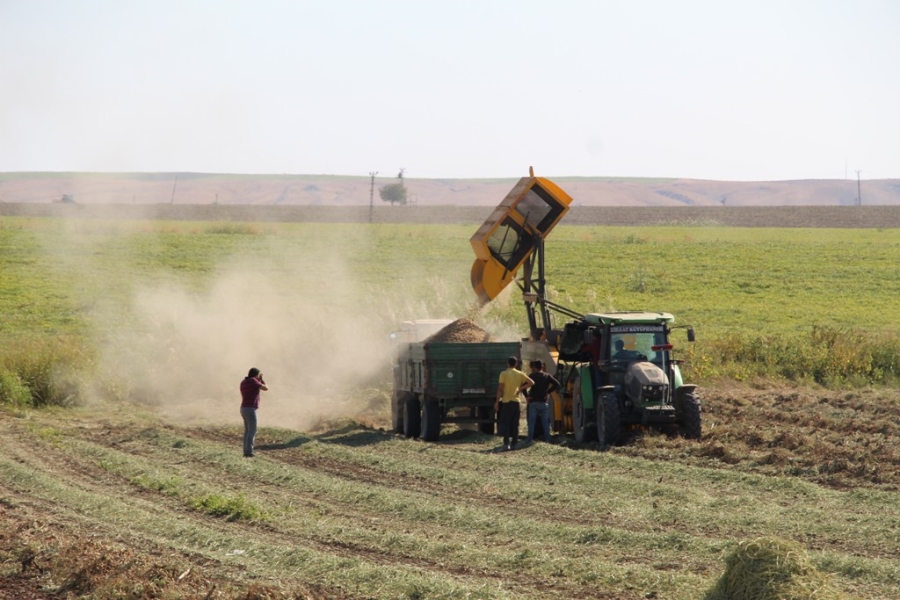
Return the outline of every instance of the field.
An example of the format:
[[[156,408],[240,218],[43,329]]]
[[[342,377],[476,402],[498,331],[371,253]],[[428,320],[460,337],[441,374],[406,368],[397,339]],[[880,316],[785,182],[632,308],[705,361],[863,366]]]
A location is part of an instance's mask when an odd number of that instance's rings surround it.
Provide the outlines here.
[[[565,439],[498,454],[496,438],[448,427],[437,445],[388,434],[389,332],[400,319],[470,316],[499,338],[517,339],[524,321],[520,302],[511,294],[478,311],[469,288],[471,224],[443,224],[166,220],[85,217],[0,216],[0,536],[0,597],[17,598],[708,598],[726,568],[726,558],[742,544],[763,539],[796,542],[822,580],[814,598],[900,598],[900,449],[900,396],[895,388],[900,325],[891,317],[900,284],[900,233],[895,229],[730,227],[693,217],[654,226],[560,225],[548,242],[548,277],[558,302],[582,311],[639,308],[669,311],[698,330],[697,344],[679,343],[689,379],[702,384],[704,438],[696,443],[647,431],[606,452]],[[263,396],[258,457],[242,459],[235,386],[250,365],[262,367],[273,390]]]

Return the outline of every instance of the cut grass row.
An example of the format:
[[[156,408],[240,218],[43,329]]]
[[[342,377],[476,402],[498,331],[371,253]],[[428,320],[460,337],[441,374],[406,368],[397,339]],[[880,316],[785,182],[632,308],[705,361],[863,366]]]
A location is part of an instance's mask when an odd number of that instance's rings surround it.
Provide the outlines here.
[[[755,475],[729,469],[697,467],[537,445],[513,454],[493,454],[494,439],[463,431],[440,445],[425,444],[352,425],[316,434],[265,428],[261,442],[279,450],[261,450],[259,460],[245,461],[235,449],[240,436],[237,430],[184,430],[147,421],[94,423],[86,427],[69,416],[30,431],[24,439],[5,431],[0,466],[7,504],[24,495],[50,503],[99,531],[111,528],[127,538],[146,540],[247,570],[261,581],[289,586],[312,583],[367,597],[491,598],[562,597],[636,597],[700,598],[721,573],[723,554],[738,541],[767,535],[800,541],[810,548],[815,566],[832,574],[842,588],[867,598],[896,597],[900,571],[896,561],[898,508],[892,494],[870,490],[840,492],[793,479]],[[197,499],[237,499],[249,512],[218,518]]]

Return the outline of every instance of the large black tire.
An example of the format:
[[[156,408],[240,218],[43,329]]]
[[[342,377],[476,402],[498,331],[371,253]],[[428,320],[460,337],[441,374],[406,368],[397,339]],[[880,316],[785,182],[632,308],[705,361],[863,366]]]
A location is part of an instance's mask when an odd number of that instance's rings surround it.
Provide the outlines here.
[[[583,443],[596,441],[596,430],[594,420],[593,411],[589,410],[584,407],[580,386],[580,381],[576,380],[574,385],[573,406],[573,433],[576,443]]]
[[[484,422],[478,423],[478,431],[483,434],[488,435],[494,435],[495,431],[495,416],[493,407],[487,406],[481,406],[476,408],[476,415],[479,420],[489,420],[489,422]]]
[[[679,429],[682,436],[688,439],[700,439],[702,433],[700,400],[695,391],[693,390],[685,393],[682,400],[682,408],[679,423]]]
[[[396,433],[403,433],[404,429],[403,422],[403,405],[404,397],[406,392],[400,390],[399,379],[399,367],[395,364],[392,370],[393,383],[391,399],[391,418],[392,430]]]
[[[423,409],[422,420],[423,428],[421,437],[425,441],[435,442],[439,439],[441,420],[440,406],[438,400],[433,398],[426,398],[424,402]]]
[[[618,442],[621,432],[621,416],[619,403],[615,393],[609,392],[604,392],[598,400],[599,405],[596,411],[596,428],[598,443],[602,446],[607,446],[612,445]]]
[[[395,433],[404,433],[404,406],[407,393],[395,390],[392,395],[391,402],[391,416],[392,428]]]
[[[412,394],[408,394],[403,405],[404,435],[408,438],[418,438],[421,431],[421,407],[418,398]]]

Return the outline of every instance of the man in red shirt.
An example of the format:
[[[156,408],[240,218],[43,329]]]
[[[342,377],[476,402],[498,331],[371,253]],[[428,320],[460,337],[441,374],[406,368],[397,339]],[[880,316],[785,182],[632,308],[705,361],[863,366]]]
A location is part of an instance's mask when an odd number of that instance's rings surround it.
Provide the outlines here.
[[[267,392],[268,388],[259,369],[251,368],[247,376],[240,382],[240,390],[242,397],[242,402],[240,410],[244,423],[244,430],[243,447],[244,457],[254,457],[253,448],[254,442],[257,431],[257,416],[256,412],[259,407],[260,397],[260,390]]]

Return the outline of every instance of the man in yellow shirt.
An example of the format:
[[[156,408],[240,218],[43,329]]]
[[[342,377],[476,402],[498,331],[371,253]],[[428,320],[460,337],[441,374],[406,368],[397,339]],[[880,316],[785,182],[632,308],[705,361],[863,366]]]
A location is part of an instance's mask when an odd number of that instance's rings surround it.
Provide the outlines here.
[[[514,355],[508,358],[508,368],[500,374],[497,392],[497,396],[494,408],[498,416],[498,433],[503,436],[503,450],[514,450],[518,441],[520,414],[520,394],[534,383],[526,374],[517,368],[518,360]]]

